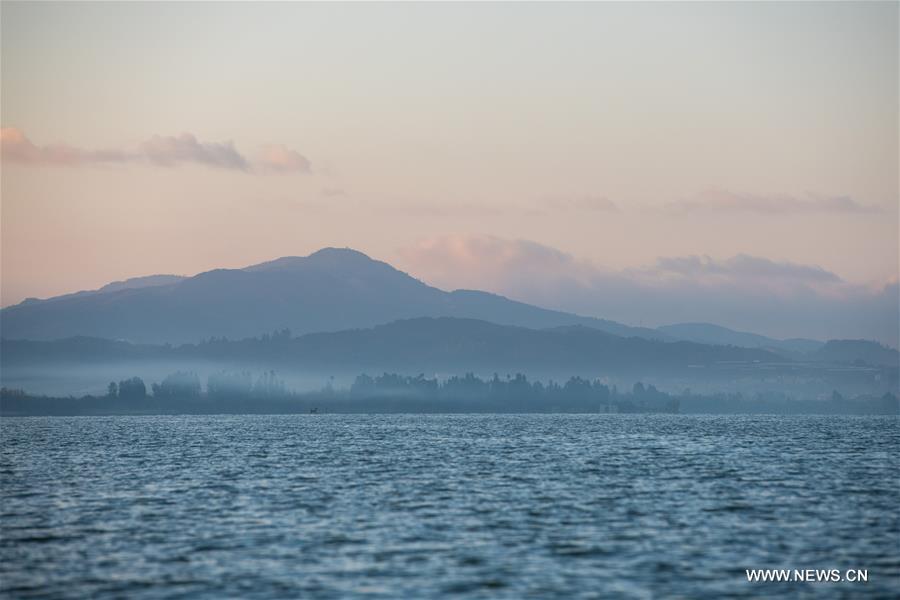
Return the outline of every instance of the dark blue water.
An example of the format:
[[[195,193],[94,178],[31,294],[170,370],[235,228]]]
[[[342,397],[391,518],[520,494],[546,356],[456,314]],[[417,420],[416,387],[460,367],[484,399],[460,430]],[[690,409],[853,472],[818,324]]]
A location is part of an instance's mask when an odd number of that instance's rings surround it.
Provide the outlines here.
[[[424,598],[451,595],[476,598],[755,597],[896,597],[900,592],[900,422],[897,418],[592,415],[476,416],[241,416],[40,418],[2,419],[0,589],[5,597],[169,598],[321,598],[344,597]],[[747,583],[745,568],[868,569],[869,583]]]

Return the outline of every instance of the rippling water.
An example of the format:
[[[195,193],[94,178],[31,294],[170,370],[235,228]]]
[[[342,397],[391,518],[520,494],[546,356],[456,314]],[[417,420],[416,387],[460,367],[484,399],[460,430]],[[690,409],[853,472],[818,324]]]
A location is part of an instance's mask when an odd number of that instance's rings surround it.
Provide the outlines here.
[[[771,596],[891,597],[900,594],[900,472],[900,421],[895,418],[813,417],[713,417],[624,415],[340,416],[59,417],[2,420],[0,590],[7,597],[189,597],[323,598],[365,595],[416,598],[449,595],[505,598]],[[744,568],[868,568],[869,583],[747,583]]]

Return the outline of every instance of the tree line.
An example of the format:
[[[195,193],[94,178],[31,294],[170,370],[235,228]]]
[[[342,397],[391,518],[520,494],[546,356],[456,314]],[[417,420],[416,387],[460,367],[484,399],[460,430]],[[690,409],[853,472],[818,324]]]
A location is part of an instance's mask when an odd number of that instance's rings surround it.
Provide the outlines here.
[[[612,403],[621,410],[628,410],[637,406],[668,412],[677,411],[677,399],[641,382],[635,383],[630,392],[624,394],[600,381],[574,376],[563,383],[531,381],[523,374],[519,373],[501,378],[496,372],[491,379],[482,379],[471,373],[442,380],[436,377],[412,376],[388,373],[372,377],[367,374],[358,375],[348,390],[334,390],[332,382],[313,394],[349,397],[353,399],[365,399],[499,401],[512,401],[524,404],[547,402],[558,402],[608,407]],[[208,376],[205,397],[216,399],[285,398],[308,395],[289,392],[284,383],[273,371],[267,371],[255,378],[251,373],[245,371],[236,373],[222,372]],[[168,376],[161,382],[151,384],[149,393],[143,380],[137,376],[108,384],[107,397],[125,400],[137,400],[149,397],[164,399],[197,399],[204,395],[199,377],[196,373],[179,371]]]
[[[151,383],[149,395],[147,387],[141,377],[134,377],[115,382],[110,382],[107,387],[107,397],[128,400],[138,400],[146,398],[151,395],[155,398],[172,399],[195,399],[204,396],[199,376],[194,372],[179,371],[165,377],[160,383]],[[217,399],[248,398],[258,397],[273,398],[290,396],[283,381],[277,377],[274,371],[267,371],[255,378],[250,372],[245,371],[233,373],[223,371],[208,376],[205,397]]]
[[[273,370],[257,375],[247,372],[220,372],[209,375],[204,389],[199,376],[195,372],[179,371],[148,387],[139,376],[108,383],[106,395],[60,398],[33,396],[19,389],[0,388],[0,412],[5,415],[134,414],[160,414],[380,412],[487,413],[541,412],[600,413],[733,413],[898,414],[900,403],[893,394],[847,398],[836,392],[823,400],[795,400],[782,393],[769,392],[752,395],[718,393],[699,395],[686,390],[679,394],[671,394],[640,382],[623,391],[604,382],[575,376],[562,383],[531,381],[522,373],[483,379],[471,373],[444,378],[386,373],[375,376],[359,374],[348,388],[335,389],[332,379],[317,391],[292,392]]]

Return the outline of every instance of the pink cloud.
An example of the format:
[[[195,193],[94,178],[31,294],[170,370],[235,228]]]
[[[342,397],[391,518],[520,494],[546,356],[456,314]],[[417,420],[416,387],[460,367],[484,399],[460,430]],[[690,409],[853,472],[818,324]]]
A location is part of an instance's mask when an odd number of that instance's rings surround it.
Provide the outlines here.
[[[258,166],[263,169],[280,173],[288,173],[293,172],[306,173],[310,172],[311,165],[310,161],[299,153],[280,144],[271,144],[263,147],[257,162]]]
[[[710,189],[695,195],[697,196],[668,204],[666,210],[673,214],[690,214],[697,213],[720,214],[751,214],[774,215],[826,213],[850,214],[848,213],[882,213],[882,208],[861,203],[849,196],[822,196],[808,193],[804,198],[787,195],[760,195],[737,193],[722,189]]]
[[[586,274],[587,267],[565,252],[529,240],[508,240],[488,235],[473,235],[451,234],[421,240],[412,246],[400,250],[399,254],[406,265],[415,273],[421,274],[425,279],[448,289],[461,287],[510,290],[532,277],[540,277],[547,281],[559,278],[579,278]]]
[[[186,132],[176,136],[153,136],[133,149],[89,149],[68,144],[35,145],[18,127],[2,128],[2,158],[4,162],[12,162],[34,166],[56,166],[75,167],[95,164],[142,163],[166,167],[172,167],[192,163],[217,168],[247,172],[309,173],[311,166],[309,160],[297,152],[282,145],[271,145],[264,147],[258,162],[252,163],[237,149],[232,141],[218,142],[207,142],[199,140],[195,135]]]
[[[55,144],[39,146],[31,142],[20,129],[12,127],[7,127],[0,129],[0,145],[2,145],[2,160],[33,165],[76,166],[93,163],[119,163],[134,160],[138,156],[119,150],[91,150],[72,146],[65,144]]]

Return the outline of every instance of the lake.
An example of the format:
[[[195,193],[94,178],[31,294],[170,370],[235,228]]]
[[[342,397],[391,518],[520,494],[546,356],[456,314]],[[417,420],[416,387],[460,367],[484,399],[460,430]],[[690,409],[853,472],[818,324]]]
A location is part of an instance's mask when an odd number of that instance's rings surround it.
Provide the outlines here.
[[[2,418],[0,459],[0,595],[6,597],[195,598],[431,598],[449,596],[478,598],[821,597],[898,597],[900,587],[900,419],[893,417],[618,415],[292,415]],[[748,583],[745,569],[867,569],[868,582]]]

